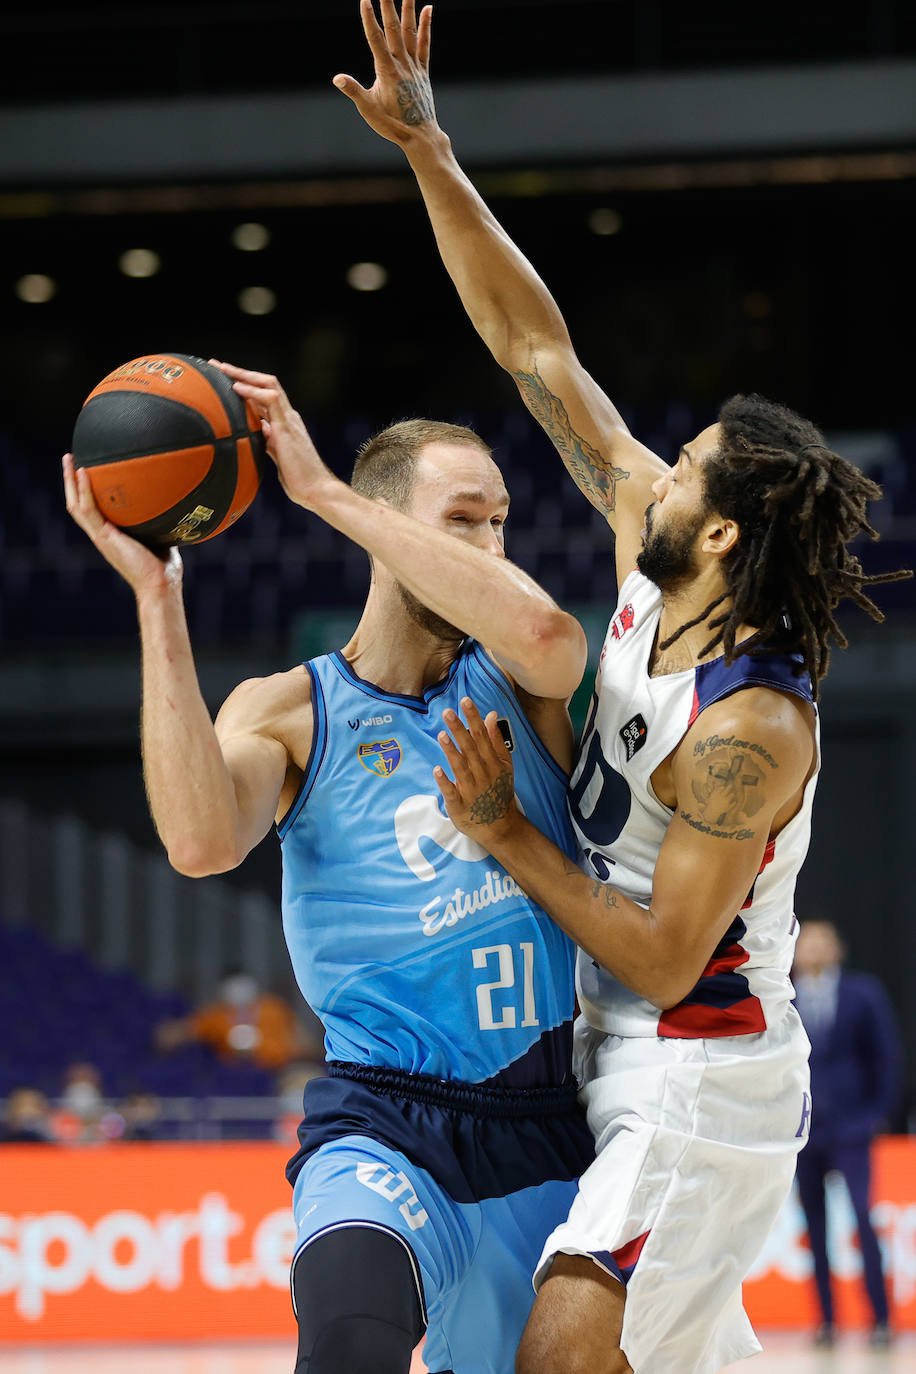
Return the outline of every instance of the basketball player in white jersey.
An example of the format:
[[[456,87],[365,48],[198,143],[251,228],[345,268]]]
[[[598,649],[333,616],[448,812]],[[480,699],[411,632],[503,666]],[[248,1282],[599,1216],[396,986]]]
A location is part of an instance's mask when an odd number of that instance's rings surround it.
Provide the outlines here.
[[[791,1003],[794,882],[808,845],[819,754],[816,697],[831,638],[845,644],[831,613],[843,595],[881,619],[862,588],[869,580],[845,545],[868,526],[864,509],[880,490],[829,449],[813,424],[758,397],[733,397],[716,423],[683,445],[673,469],[633,438],[616,409],[579,363],[555,302],[461,171],[436,120],[428,74],[431,10],[392,0],[361,0],[360,12],[376,71],[371,90],[343,75],[334,79],[375,132],[403,147],[423,195],[441,254],[472,321],[560,452],[571,475],[614,531],[620,599],[601,656],[594,701],[570,787],[571,813],[581,852],[578,867],[527,821],[513,803],[512,766],[491,716],[484,722],[471,701],[461,703],[469,729],[449,710],[441,740],[455,782],[439,767],[437,777],[453,822],[490,851],[580,946],[578,1064],[599,1156],[585,1174],[568,1219],[548,1239],[535,1279],[539,1292],[517,1355],[519,1374],[708,1374],[760,1348],[742,1307],[740,1288],[789,1190],[810,1115],[807,1039]]]

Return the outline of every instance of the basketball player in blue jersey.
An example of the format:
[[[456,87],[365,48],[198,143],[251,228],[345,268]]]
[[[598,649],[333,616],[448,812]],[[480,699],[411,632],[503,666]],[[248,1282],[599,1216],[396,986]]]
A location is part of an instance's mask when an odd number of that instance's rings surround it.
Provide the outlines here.
[[[151,812],[174,867],[194,877],[236,867],[275,821],[282,846],[284,930],[297,980],[325,1027],[329,1074],[307,1086],[300,1150],[289,1166],[298,1233],[291,1287],[300,1330],[297,1374],[405,1374],[425,1329],[424,1360],[434,1374],[508,1374],[534,1295],[529,1278],[546,1236],[564,1217],[594,1150],[571,1072],[574,945],[478,843],[460,834],[444,814],[434,778],[442,711],[469,695],[495,712],[516,764],[516,786],[527,815],[569,855],[575,851],[564,800],[573,744],[566,703],[582,674],[586,649],[581,627],[504,555],[503,529],[510,499],[485,443],[466,428],[420,420],[397,423],[365,446],[348,487],[326,470],[276,379],[223,365],[242,395],[255,403],[286,494],[364,546],[373,561],[370,594],[354,635],[341,651],[235,689],[212,724],[200,692],[181,597],[181,563],[176,549],[164,561],[103,519],[84,474],[63,460],[68,509],[136,594],[143,652],[143,755]]]
[[[673,469],[633,438],[613,405],[579,363],[554,300],[464,176],[436,119],[428,72],[432,9],[386,0],[361,0],[361,16],[376,70],[371,89],[344,75],[334,79],[373,130],[402,147],[418,180],[442,257],[472,321],[615,536],[620,600],[609,626],[569,798],[581,864],[573,863],[512,800],[512,764],[489,706],[468,701],[444,712],[443,748],[451,773],[436,771],[449,814],[463,834],[488,850],[579,944],[577,1057],[598,1152],[566,1220],[549,1237],[535,1276],[539,1292],[518,1353],[518,1374],[708,1374],[760,1348],[741,1304],[741,1286],[788,1192],[811,1114],[806,1037],[791,1002],[790,967],[797,926],[792,909],[795,879],[806,851],[819,757],[816,687],[827,668],[829,638],[845,644],[832,612],[843,595],[882,619],[863,588],[869,580],[845,545],[868,526],[865,506],[880,490],[829,448],[814,425],[760,397],[736,397],[723,406],[718,423],[683,445]]]

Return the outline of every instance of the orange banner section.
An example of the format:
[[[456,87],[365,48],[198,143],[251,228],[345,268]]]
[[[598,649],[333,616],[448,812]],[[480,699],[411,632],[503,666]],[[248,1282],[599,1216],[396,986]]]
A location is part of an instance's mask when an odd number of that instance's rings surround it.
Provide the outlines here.
[[[871,1217],[881,1246],[890,1299],[892,1323],[898,1329],[916,1329],[916,1138],[886,1136],[874,1144]],[[753,1324],[760,1328],[814,1328],[818,1323],[812,1273],[812,1261],[801,1207],[794,1193],[781,1214],[744,1289],[744,1302]],[[872,1319],[863,1288],[862,1265],[853,1211],[844,1183],[838,1176],[827,1178],[828,1251],[831,1261],[838,1326],[870,1327]]]
[[[86,1147],[0,1146],[0,1343],[119,1342],[288,1337],[294,1351],[295,1329],[288,1288],[288,1269],[295,1238],[284,1166],[291,1149],[277,1144],[162,1144]],[[873,1216],[884,1252],[896,1326],[916,1330],[916,1139],[886,1138],[876,1145]],[[794,1196],[784,1210],[744,1291],[751,1320],[760,1328],[812,1327],[815,1323],[811,1284],[811,1259],[800,1210]],[[841,1183],[828,1190],[828,1218],[840,1323],[863,1326],[869,1320],[861,1290],[861,1265],[851,1208]]]
[[[284,1166],[292,1150],[270,1143],[193,1144],[121,1144],[69,1149],[52,1146],[0,1146],[0,1341],[148,1341],[288,1336],[295,1350],[295,1324],[289,1295],[289,1268],[295,1236]]]

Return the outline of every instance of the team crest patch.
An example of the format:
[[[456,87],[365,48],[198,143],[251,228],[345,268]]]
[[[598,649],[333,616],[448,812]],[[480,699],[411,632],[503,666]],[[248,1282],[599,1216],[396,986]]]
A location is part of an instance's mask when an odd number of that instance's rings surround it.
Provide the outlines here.
[[[369,771],[379,776],[388,777],[398,768],[402,758],[401,746],[395,738],[383,741],[375,741],[359,745],[357,751],[360,763]]]

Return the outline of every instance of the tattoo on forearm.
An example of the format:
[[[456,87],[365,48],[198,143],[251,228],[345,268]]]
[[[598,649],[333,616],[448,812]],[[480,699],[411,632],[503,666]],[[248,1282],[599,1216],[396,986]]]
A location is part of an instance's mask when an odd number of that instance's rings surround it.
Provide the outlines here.
[[[720,837],[741,838],[747,837],[733,833],[740,824],[754,816],[766,804],[765,788],[766,776],[754,757],[749,746],[737,747],[741,742],[734,743],[713,737],[716,742],[707,755],[705,748],[700,756],[704,760],[694,770],[691,786],[702,822]],[[694,823],[685,812],[681,815],[690,823]]]
[[[567,410],[561,400],[548,389],[535,365],[533,372],[517,372],[513,373],[527,407],[555,445],[571,475],[586,495],[594,498],[610,512],[616,508],[616,484],[630,477],[629,472],[615,466],[598,451],[573,430]]]
[[[680,818],[693,828],[712,837],[739,841],[754,837],[755,832],[746,828],[742,828],[731,830],[723,830],[710,825],[695,817],[690,813],[680,810]]]
[[[593,881],[590,893],[592,898],[597,899],[603,897],[604,905],[608,908],[619,909],[619,904],[616,892],[606,884],[599,881]]]
[[[414,81],[405,81],[397,84],[397,96],[403,122],[411,127],[430,121],[434,118],[434,106],[430,87],[425,83]]]
[[[479,824],[490,824],[506,815],[513,802],[514,790],[512,769],[507,769],[499,775],[487,789],[477,797],[471,805],[469,814],[472,821]]]
[[[733,735],[728,737],[722,737],[714,734],[699,742],[694,745],[694,757],[702,757],[709,751],[731,747],[751,752],[761,757],[774,769],[778,768],[778,764],[769,752],[760,744],[737,738]]]

